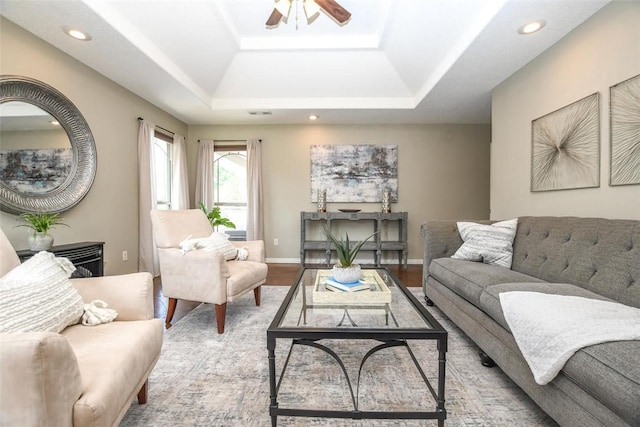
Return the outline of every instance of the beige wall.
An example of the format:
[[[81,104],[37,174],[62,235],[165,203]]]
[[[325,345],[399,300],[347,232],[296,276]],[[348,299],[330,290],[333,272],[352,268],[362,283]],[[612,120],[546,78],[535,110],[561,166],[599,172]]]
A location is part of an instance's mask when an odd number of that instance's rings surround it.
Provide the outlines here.
[[[97,149],[97,172],[94,184],[85,198],[77,205],[63,214],[65,221],[70,227],[58,227],[53,230],[56,245],[82,241],[105,241],[106,275],[138,271],[138,198],[137,151],[138,115],[168,129],[186,135],[187,129],[185,124],[147,102],[3,18],[0,18],[0,73],[26,76],[40,80],[58,89],[75,104],[84,116],[92,131]],[[15,227],[17,217],[0,211],[0,225],[16,249],[26,249],[28,229]],[[127,250],[129,255],[128,261],[122,261],[121,252]]]
[[[429,219],[488,219],[489,184],[489,149],[490,129],[488,125],[314,125],[232,126],[189,126],[188,150],[191,190],[194,188],[197,139],[240,139],[255,138],[262,139],[264,176],[266,247],[269,261],[294,262],[299,261],[300,211],[314,211],[317,207],[311,202],[310,163],[310,146],[320,144],[398,144],[399,202],[391,206],[393,211],[407,211],[409,215],[409,258],[416,262],[421,262],[423,249],[420,234],[420,224]],[[360,208],[364,211],[376,211],[380,209],[380,203],[361,204],[329,203],[328,208],[331,212],[344,207]],[[278,238],[279,246],[273,246],[273,238]]]
[[[245,139],[254,137],[263,139],[267,255],[270,260],[298,262],[299,256],[299,211],[316,209],[310,198],[310,145],[318,144],[399,144],[399,203],[392,205],[394,211],[409,211],[409,257],[419,263],[423,255],[419,229],[424,220],[451,218],[481,219],[489,217],[489,151],[490,127],[486,125],[328,126],[316,125],[280,126],[188,126],[157,108],[6,20],[1,19],[0,73],[29,76],[51,85],[67,96],[82,112],[94,135],[98,154],[98,166],[96,179],[88,195],[76,206],[63,215],[69,226],[53,229],[57,244],[85,241],[105,241],[106,275],[137,271],[138,241],[137,117],[141,116],[161,126],[187,136],[191,191],[193,195],[198,138]],[[16,249],[27,248],[27,228],[15,228],[17,217],[0,211],[0,225]],[[366,210],[379,210],[379,204],[348,204]],[[123,250],[129,251],[129,261],[123,262],[120,256]],[[348,205],[329,204],[330,211]],[[273,246],[273,238],[279,238],[280,246]]]
[[[492,94],[491,195],[491,219],[502,219],[525,215],[566,215],[640,219],[640,185],[622,186],[609,186],[610,139],[609,134],[609,87],[640,73],[640,2],[613,2],[563,39],[497,87]],[[600,131],[601,137],[600,188],[530,193],[531,121],[591,94],[600,92]]]

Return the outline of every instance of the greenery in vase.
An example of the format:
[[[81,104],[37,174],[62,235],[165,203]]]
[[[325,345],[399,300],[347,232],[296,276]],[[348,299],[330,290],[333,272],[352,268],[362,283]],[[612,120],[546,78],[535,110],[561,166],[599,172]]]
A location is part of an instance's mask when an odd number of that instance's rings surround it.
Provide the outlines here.
[[[235,224],[227,218],[221,216],[220,207],[214,207],[210,210],[207,209],[203,202],[200,202],[199,205],[200,209],[204,212],[212,226],[212,227],[216,227],[221,225],[228,228],[232,229],[236,228]]]
[[[378,232],[375,232],[365,239],[356,243],[352,246],[347,232],[345,234],[346,238],[339,240],[330,232],[329,228],[325,224],[324,229],[324,233],[331,241],[335,246],[340,266],[343,267],[349,267],[353,264],[358,253],[366,241],[373,237]]]
[[[39,232],[47,234],[46,233],[55,226],[60,225],[69,226],[62,221],[63,218],[58,213],[42,212],[35,213],[23,213],[18,216],[27,223],[18,225],[18,227],[27,227],[34,230],[34,234]]]

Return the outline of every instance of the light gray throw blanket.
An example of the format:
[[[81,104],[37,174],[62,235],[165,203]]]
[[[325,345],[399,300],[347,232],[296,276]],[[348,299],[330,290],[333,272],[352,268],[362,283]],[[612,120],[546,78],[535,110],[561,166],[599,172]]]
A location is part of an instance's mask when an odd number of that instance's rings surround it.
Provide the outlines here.
[[[613,302],[580,297],[548,294],[533,292],[515,291],[500,293],[500,300],[505,318],[520,350],[528,364],[537,383],[543,385],[553,380],[569,358],[581,348],[600,343],[611,341],[636,340],[640,339],[640,309]]]

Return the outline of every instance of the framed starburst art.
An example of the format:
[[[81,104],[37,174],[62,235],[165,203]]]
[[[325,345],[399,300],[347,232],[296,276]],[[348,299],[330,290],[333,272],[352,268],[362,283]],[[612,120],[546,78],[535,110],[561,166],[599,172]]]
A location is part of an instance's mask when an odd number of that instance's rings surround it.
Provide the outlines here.
[[[610,88],[610,130],[611,156],[610,161],[610,185],[614,186],[621,185],[640,184],[640,74]]]
[[[599,93],[595,93],[553,112],[532,121],[531,192],[595,187],[599,187],[600,180]]]

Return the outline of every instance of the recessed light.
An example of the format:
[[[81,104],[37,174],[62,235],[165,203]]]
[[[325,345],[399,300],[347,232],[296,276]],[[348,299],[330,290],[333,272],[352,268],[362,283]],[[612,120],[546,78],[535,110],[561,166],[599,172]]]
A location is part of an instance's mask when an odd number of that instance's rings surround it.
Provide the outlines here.
[[[309,114],[308,119],[313,121],[318,119],[320,117],[317,115],[310,115]]]
[[[77,40],[84,41],[88,41],[92,39],[92,38],[88,33],[69,27],[67,27],[66,26],[62,28],[65,33],[71,37]]]
[[[546,22],[542,20],[538,21],[531,22],[522,26],[517,30],[521,34],[525,34],[525,35],[534,33],[540,30],[545,26]]]
[[[54,120],[50,121],[49,123],[56,126],[60,125],[60,123],[58,121]]]

